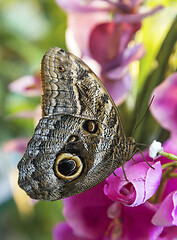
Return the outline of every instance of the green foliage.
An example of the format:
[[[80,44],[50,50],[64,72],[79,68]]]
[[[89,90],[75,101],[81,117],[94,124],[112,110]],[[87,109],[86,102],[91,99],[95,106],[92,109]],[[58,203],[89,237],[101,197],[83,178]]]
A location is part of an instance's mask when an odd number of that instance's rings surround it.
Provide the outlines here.
[[[33,122],[25,121],[24,125],[21,129],[21,122],[19,125],[17,119],[10,118],[8,119],[4,117],[7,115],[16,113],[22,109],[16,109],[19,107],[28,110],[36,107],[33,99],[22,96],[16,96],[8,90],[8,84],[13,81],[22,76],[28,75],[32,75],[40,71],[40,65],[42,56],[47,49],[53,46],[59,46],[65,48],[65,39],[66,17],[64,13],[59,8],[54,1],[36,0],[27,1],[19,0],[14,1],[8,0],[0,3],[0,19],[1,23],[0,34],[1,38],[0,51],[0,117],[0,127],[3,132],[3,139],[0,138],[0,141],[5,141],[12,138],[21,136],[20,132],[24,134],[26,126],[30,131],[26,135],[30,135],[33,127]],[[38,98],[38,103],[40,102],[40,98]],[[19,106],[19,98],[21,103]],[[28,127],[29,123],[32,127]],[[14,127],[14,131],[12,130],[12,126]]]
[[[55,224],[59,221],[63,220],[62,213],[62,201],[50,202],[45,202],[41,201],[36,203],[34,206],[34,211],[29,214],[21,215],[12,199],[1,206],[0,211],[0,233],[1,239],[6,240],[6,239],[21,240],[27,239],[34,240],[47,240],[52,238],[52,234],[51,230]]]

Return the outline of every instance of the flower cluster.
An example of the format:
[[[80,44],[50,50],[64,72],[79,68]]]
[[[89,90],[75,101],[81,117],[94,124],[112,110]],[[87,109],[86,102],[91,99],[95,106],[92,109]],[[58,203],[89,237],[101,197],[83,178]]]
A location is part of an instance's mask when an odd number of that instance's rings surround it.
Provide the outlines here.
[[[149,16],[162,8],[162,6],[158,6],[154,9],[148,12],[140,13],[139,5],[140,5],[142,1],[118,1],[109,0],[105,1],[99,0],[94,1],[86,0],[82,1],[64,0],[56,0],[56,2],[68,12],[68,24],[66,32],[66,43],[69,50],[79,56],[88,63],[101,79],[117,105],[121,103],[125,100],[125,98],[132,85],[132,80],[128,70],[128,66],[131,62],[139,59],[143,57],[145,53],[145,47],[141,44],[134,44],[130,47],[130,43],[133,39],[135,34],[141,27],[141,21],[144,17]]]
[[[94,188],[87,191],[81,194],[64,199],[64,208],[63,212],[67,222],[60,223],[55,226],[53,232],[53,236],[54,240],[70,239],[91,240],[144,239],[173,239],[177,235],[176,195],[176,178],[169,179],[170,175],[165,170],[165,166],[171,162],[165,158],[161,157],[154,161],[148,156],[148,151],[144,151],[145,158],[150,163],[151,167],[146,164],[141,154],[135,154],[134,158],[138,164],[134,164],[132,160],[124,165],[127,181],[121,168],[114,170],[117,177],[113,174],[105,181]],[[116,103],[119,104],[125,99],[127,93],[131,87],[132,80],[128,70],[128,66],[132,61],[140,59],[144,55],[145,51],[142,44],[130,46],[130,42],[132,42],[134,35],[141,27],[141,20],[145,17],[150,15],[160,9],[161,5],[149,12],[140,13],[140,5],[142,1],[89,1],[85,0],[81,5],[79,1],[68,1],[56,0],[68,13],[68,27],[66,33],[66,40],[68,48],[80,56],[94,69],[101,79]],[[176,124],[177,100],[175,96],[175,86],[177,86],[177,75],[175,74],[168,78],[154,90],[155,99],[151,107],[152,114],[160,124],[163,127],[171,132],[170,138],[163,144],[164,150],[176,154],[175,146],[176,140],[175,128]],[[172,163],[172,169],[170,173],[173,174],[174,167]],[[171,94],[167,98],[169,90]]]
[[[129,182],[126,181],[121,167],[115,170],[117,177],[113,174],[104,182],[92,189],[81,194],[64,199],[64,214],[66,221],[55,226],[53,232],[54,240],[70,239],[87,240],[87,239],[102,240],[124,239],[139,240],[141,239],[146,240],[152,239],[163,240],[175,239],[177,235],[177,178],[174,178],[174,172],[172,178],[164,171],[161,183],[160,182],[162,174],[162,168],[164,169],[165,164],[169,164],[173,167],[175,163],[162,156],[153,162],[149,156],[148,151],[144,151],[144,156],[154,169],[148,166],[144,161],[140,153],[133,156],[137,163],[136,165],[131,161],[125,164],[125,171]],[[154,89],[153,95],[155,95],[154,101],[151,107],[151,112],[161,126],[170,131],[170,138],[162,145],[165,151],[177,154],[176,144],[177,142],[176,126],[177,120],[177,72],[168,77],[164,82]]]

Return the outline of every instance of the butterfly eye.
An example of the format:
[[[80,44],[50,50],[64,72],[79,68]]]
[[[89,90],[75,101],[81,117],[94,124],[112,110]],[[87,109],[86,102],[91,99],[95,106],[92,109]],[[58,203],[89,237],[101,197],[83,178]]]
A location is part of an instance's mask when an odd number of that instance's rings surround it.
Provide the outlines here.
[[[81,173],[83,168],[83,164],[81,160],[78,156],[73,155],[69,153],[61,153],[57,158],[54,165],[54,170],[57,177],[67,180],[72,180],[79,176]]]
[[[83,125],[83,129],[86,131],[90,133],[94,133],[93,134],[97,132],[98,128],[98,123],[92,120],[86,120]]]
[[[62,66],[58,66],[57,68],[60,72],[64,72],[66,69]]]

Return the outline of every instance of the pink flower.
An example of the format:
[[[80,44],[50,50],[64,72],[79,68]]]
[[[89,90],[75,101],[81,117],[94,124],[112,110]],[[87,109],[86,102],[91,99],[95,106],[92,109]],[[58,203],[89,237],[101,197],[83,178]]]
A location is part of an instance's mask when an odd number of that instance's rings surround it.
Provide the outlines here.
[[[111,199],[115,201],[120,201],[125,205],[133,207],[141,204],[148,200],[149,198],[153,196],[159,186],[162,174],[162,170],[160,162],[157,162],[154,164],[151,163],[155,170],[149,167],[146,162],[142,162],[131,166],[130,167],[126,169],[126,174],[128,180],[129,180],[128,184],[122,172],[121,168],[116,169],[115,173],[119,177],[115,177],[113,173],[106,181],[107,183],[104,188],[104,193]]]
[[[128,43],[133,37],[136,31],[139,29],[140,25],[139,23],[135,24],[125,23],[115,23],[113,20],[112,22],[100,24],[95,27],[90,35],[90,52],[92,56],[101,66],[101,70],[99,74],[104,84],[114,100],[116,104],[120,104],[125,98],[128,92],[131,88],[131,78],[129,73],[128,66],[130,63],[143,57],[145,53],[145,49],[143,45],[134,45],[132,48],[128,47]]]
[[[161,175],[162,171],[160,162],[163,164],[172,161],[162,157],[158,158],[158,161],[153,163],[154,170],[148,167],[145,162],[143,162],[141,154],[136,154],[134,157],[137,163],[134,165],[131,160],[125,164],[125,170],[129,183],[126,182],[121,168],[117,169],[115,172],[118,177],[115,177],[113,174],[108,178],[104,187],[104,191],[107,196],[113,200],[113,202],[108,204],[106,208],[107,215],[102,216],[102,220],[107,227],[105,232],[100,232],[100,235],[96,235],[101,239],[118,239],[125,240],[129,239],[133,240],[142,239],[173,240],[177,235],[177,185],[177,178],[172,178],[167,180],[163,193],[158,204],[149,203],[148,200],[155,192],[160,182]],[[153,111],[155,116],[160,123],[165,124],[164,126],[171,131],[170,137],[163,145],[164,151],[177,154],[177,135],[175,130],[177,122],[176,119],[176,110],[177,100],[175,92],[176,74],[173,74],[154,90],[155,95],[155,99],[151,107],[151,111]],[[77,216],[76,215],[68,215],[67,221],[75,222],[69,226],[73,229],[71,230],[77,229],[77,232],[80,232],[79,227],[76,222],[77,218],[73,220],[72,216]],[[88,232],[85,228],[81,227],[82,237],[83,239],[87,239]],[[96,191],[92,189],[88,191],[98,194],[92,196],[100,196],[101,188]],[[88,210],[87,214],[95,216],[96,210],[93,213],[88,206]],[[152,161],[145,150],[144,155],[147,161]],[[82,226],[87,226],[87,219],[82,218]],[[89,235],[91,239],[96,239],[94,233],[93,236]],[[169,110],[169,105],[172,107],[173,111]],[[80,201],[82,201],[82,194],[80,194]],[[85,198],[83,198],[83,202],[86,202]],[[66,199],[69,203],[70,198]],[[98,202],[102,203],[101,198]],[[90,227],[89,232],[93,231]],[[91,198],[89,198],[90,203],[91,205]],[[89,219],[93,218],[89,215]]]
[[[42,93],[41,88],[41,83],[40,74],[37,74],[33,76],[32,75],[24,76],[16,80],[9,84],[9,87],[10,91],[30,97],[39,96],[41,96]],[[10,118],[33,118],[35,122],[36,125],[37,123],[41,117],[42,113],[41,112],[41,106],[37,106],[35,110],[33,110],[21,111],[10,116]]]
[[[108,216],[107,215],[107,210],[110,205],[112,201],[104,195],[103,190],[104,182],[91,189],[81,194],[76,195],[69,198],[64,199],[64,207],[63,212],[67,222],[69,226],[73,229],[76,236],[82,237],[86,237],[90,239],[96,239],[101,236],[104,236],[106,230],[109,224],[110,220]]]
[[[138,60],[144,56],[145,50],[142,45],[134,45],[132,48],[128,47],[128,43],[133,39],[134,35],[139,29],[141,26],[141,21],[144,17],[148,16],[161,9],[161,5],[147,13],[141,14],[138,13],[138,8],[142,1],[141,0],[133,1],[123,1],[125,0],[117,1],[98,1],[100,0],[90,1],[86,0],[81,2],[68,0],[65,1],[57,0],[57,3],[69,13],[68,18],[68,27],[66,33],[66,39],[67,45],[70,51],[82,57],[91,68],[96,69],[96,73],[101,79],[116,103],[117,104],[121,104],[125,99],[131,87],[132,80],[128,70],[128,66],[133,60]],[[97,66],[90,65],[89,57],[97,61],[97,65]],[[114,12],[114,16],[111,20],[110,12]],[[92,64],[96,65],[92,62]]]
[[[159,122],[161,126],[170,131],[173,135],[177,135],[177,73],[175,73],[171,75],[164,81],[158,86],[155,88],[152,94],[153,95],[155,96],[153,103],[151,106],[151,112],[155,119]]]
[[[118,202],[110,203],[108,210],[109,222],[106,228],[103,228],[104,235],[101,234],[99,237],[88,237],[86,232],[81,236],[77,236],[77,228],[70,227],[68,223],[61,223],[56,225],[53,230],[53,239],[56,240],[77,240],[75,239],[82,240],[109,240],[118,239],[125,240],[129,239],[134,240],[139,240],[144,239],[142,240],[156,239],[161,233],[164,227],[160,226],[156,226],[150,222],[156,211],[155,207],[147,202],[147,203],[141,205],[133,208],[127,207]],[[89,212],[89,208],[86,214],[91,216],[94,212]],[[87,225],[87,220],[83,217],[83,224]],[[100,194],[99,190],[96,194]],[[76,220],[77,222],[77,217]]]
[[[102,193],[102,189],[103,185],[100,184],[96,190],[92,189],[85,193],[79,195],[80,203],[76,209],[74,209],[75,204],[72,199],[68,198],[63,202],[68,201],[65,207],[65,213],[72,213],[70,214],[66,214],[67,218],[66,219],[72,230],[73,233],[76,228],[76,236],[79,232],[81,239],[87,239],[89,231],[89,239],[96,239],[96,236],[101,239],[118,239],[125,240],[129,239],[133,240],[142,239],[173,240],[177,235],[177,178],[168,179],[165,186],[163,193],[158,204],[152,204],[147,201],[155,192],[159,184],[162,172],[160,162],[164,164],[171,161],[163,157],[158,158],[158,161],[153,164],[154,170],[150,168],[142,161],[142,157],[139,153],[134,156],[137,163],[134,165],[131,161],[125,164],[126,175],[130,183],[126,183],[121,167],[115,171],[118,177],[116,177],[112,174],[107,180],[104,189],[105,194],[111,198],[113,202],[107,202],[105,210],[103,207],[100,215],[99,210],[91,211],[89,209],[93,207],[91,199],[95,200],[97,196],[101,196],[104,200],[99,199],[96,204],[96,208],[101,207],[106,200]],[[177,154],[177,138],[176,131],[173,131],[172,126],[176,129],[176,108],[177,100],[175,92],[176,74],[173,74],[154,90],[155,96],[155,104],[154,102],[150,108],[154,110],[157,119],[160,123],[165,121],[165,127],[168,127],[172,132],[170,137],[163,145],[165,151]],[[105,231],[98,232],[91,228],[87,229],[89,219],[96,218],[95,214],[98,214],[97,218],[101,220],[100,224],[103,224]],[[147,161],[151,161],[147,151],[145,151],[144,155]],[[166,106],[166,101],[172,106],[173,112]],[[85,208],[86,214],[83,214],[83,207],[85,203],[89,205]],[[92,198],[89,197],[87,202],[86,200],[88,192]],[[77,217],[76,212],[79,212],[79,222]],[[71,204],[69,209],[67,209],[71,200]],[[81,211],[77,210],[81,205]],[[104,216],[102,211],[106,211]],[[86,197],[81,198],[83,194]],[[155,111],[160,112],[158,115]],[[85,218],[82,216],[88,216]],[[93,230],[93,236],[91,233]]]
[[[168,227],[171,226],[177,226],[177,191],[170,193],[164,200],[161,204],[158,210],[155,215],[154,215],[152,219],[152,223],[155,225]]]
[[[104,11],[108,11],[124,13],[130,13],[134,14],[138,12],[136,11],[143,1],[144,0],[128,0],[130,1],[124,0],[116,0],[118,1],[110,0],[81,0],[83,1],[77,0],[56,0],[57,4],[65,10],[65,11],[70,12],[85,12]],[[150,15],[151,14],[151,10],[148,14]],[[157,8],[156,6],[155,10]]]
[[[112,201],[104,195],[103,189],[108,185],[103,182],[97,186],[81,194],[64,199],[64,214],[67,224],[62,223],[55,226],[53,233],[53,240],[62,239],[76,239],[77,236],[80,239],[105,240],[120,239],[124,240],[129,239],[133,240],[138,239],[155,239],[162,232],[163,228],[162,226],[156,226],[150,222],[155,213],[157,208],[147,202],[136,207],[124,206],[125,199],[124,197],[118,201]],[[146,190],[147,191],[147,195],[146,199],[151,196],[154,187],[152,183],[148,182],[149,185]],[[158,167],[161,173],[160,163],[156,163],[155,165],[154,175],[158,173]],[[140,177],[144,174],[144,165],[139,173]],[[132,198],[131,194],[127,194],[127,199],[130,198],[129,203]],[[149,177],[153,175],[147,171],[147,166],[146,171]],[[129,173],[126,169],[128,179],[132,173],[129,176]],[[121,172],[119,168],[116,172],[117,174]],[[121,191],[126,195],[126,189]],[[141,184],[138,180],[137,185]],[[140,201],[144,202],[143,197]],[[112,176],[108,178],[109,182]],[[139,170],[142,168],[138,165]],[[115,179],[120,178],[114,176]]]
[[[24,153],[26,149],[27,145],[27,144],[29,140],[28,138],[16,138],[18,139],[14,139],[9,141],[4,144],[3,149],[6,152],[17,152]]]
[[[106,181],[87,191],[81,194],[64,199],[64,214],[67,224],[64,228],[68,229],[69,233],[67,233],[62,229],[63,223],[56,226],[53,233],[54,235],[54,240],[61,239],[65,236],[70,233],[71,239],[75,239],[76,235],[80,239],[94,239],[110,240],[117,236],[115,239],[130,239],[128,237],[132,236],[131,240],[138,239],[136,233],[139,226],[138,221],[143,222],[143,226],[147,228],[149,232],[149,236],[158,236],[162,231],[164,227],[152,225],[151,220],[156,211],[156,207],[150,205],[145,202],[153,195],[159,184],[162,171],[160,162],[153,164],[154,170],[149,167],[146,163],[142,162],[136,164],[128,163],[129,167],[126,168],[126,175],[130,182],[127,183],[123,175],[122,169],[118,168],[115,172],[118,176],[111,175]],[[140,231],[140,239],[146,239],[147,234],[142,227]],[[135,206],[142,204],[136,208]],[[110,197],[114,202],[109,199]],[[124,222],[120,221],[121,218]],[[140,160],[142,161],[142,156]]]
[[[164,151],[175,154],[177,154],[177,147],[176,149],[177,141],[177,82],[177,72],[171,75],[158,86],[154,90],[152,95],[156,95],[150,109],[153,115],[160,124],[161,126],[170,131],[170,137],[163,145]],[[176,194],[177,188],[177,178],[170,178],[166,180],[164,191],[160,199],[161,201],[156,212],[156,213],[152,219],[152,223],[159,226],[163,226],[165,228],[161,234],[158,239],[164,239],[162,240],[170,239],[174,239],[177,235],[177,212],[176,208],[177,200]],[[167,159],[164,157],[157,158],[164,164],[172,161]]]
[[[161,233],[164,227],[160,226],[155,226],[151,221],[151,220],[154,215],[156,211],[156,208],[152,205],[147,202],[137,207],[129,208],[131,207],[123,207],[122,211],[123,217],[123,227],[122,236],[119,238],[122,240],[148,240],[152,239],[156,240],[157,238]]]
[[[60,223],[55,226],[53,230],[53,239],[56,240],[86,240],[86,238],[82,238],[81,236],[81,238],[75,235],[74,234],[74,230],[65,222],[61,223]]]
[[[160,124],[161,126],[170,131],[170,138],[165,141],[163,145],[164,151],[175,154],[177,155],[177,147],[176,149],[177,141],[177,73],[175,73],[171,75],[158,86],[154,89],[153,93],[151,94],[155,96],[155,97],[150,109],[152,114],[155,118]],[[169,194],[174,191],[176,191],[177,182],[177,178],[172,178],[174,179],[169,179],[163,193],[162,199],[164,199]],[[164,157],[160,157],[161,162],[164,163],[171,162],[171,160],[169,160]]]
[[[41,83],[40,76],[41,75],[37,74],[34,76],[30,76],[32,75],[26,76],[24,76],[11,83],[9,86],[10,91],[22,94],[28,96],[40,96],[41,94]]]

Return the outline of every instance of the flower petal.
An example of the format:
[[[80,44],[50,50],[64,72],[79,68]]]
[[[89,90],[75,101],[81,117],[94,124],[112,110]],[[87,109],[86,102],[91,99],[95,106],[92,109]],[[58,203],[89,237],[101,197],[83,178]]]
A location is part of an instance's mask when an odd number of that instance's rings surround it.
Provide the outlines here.
[[[29,141],[29,139],[25,138],[16,138],[18,139],[14,139],[9,141],[4,144],[3,149],[6,152],[17,152],[24,153],[26,149],[27,145],[27,144]]]
[[[170,193],[164,200],[161,204],[158,210],[152,219],[152,223],[155,225],[160,226],[167,226],[165,227],[173,226],[177,226],[177,191]]]
[[[113,81],[107,78],[107,77],[103,75],[102,74],[101,79],[106,88],[116,104],[116,105],[120,105],[125,99],[128,93],[131,88],[132,84],[131,78],[128,72],[123,78],[124,79],[117,79],[117,81]]]
[[[100,63],[106,71],[107,70],[113,68],[114,62],[112,62],[111,66],[107,66],[110,61],[116,61],[117,65],[121,63],[122,56],[123,52],[126,48],[130,40],[131,40],[135,33],[139,28],[139,24],[129,24],[125,22],[116,24],[116,23],[112,21],[113,22],[108,22],[100,24],[97,25],[92,31],[90,37],[89,48],[90,46],[90,51],[94,59]],[[104,68],[104,64],[107,64],[106,69]]]
[[[152,205],[147,202],[137,207],[132,208],[124,206],[123,209],[123,216],[124,230],[123,234],[122,239],[141,240],[156,240],[160,234],[162,232],[163,228],[162,226],[156,226],[150,222],[156,210],[156,208]]]
[[[161,162],[159,161],[157,162],[151,166],[155,168],[156,169],[149,168],[147,172],[145,184],[146,194],[144,201],[145,201],[152,197],[156,191],[159,186],[161,180],[162,174],[162,169]]]
[[[56,3],[66,11],[83,12],[83,13],[86,12],[98,11],[107,10],[107,11],[111,10],[111,6],[105,1],[103,2],[102,0],[101,5],[99,0],[98,1],[94,0],[95,1],[91,0],[56,0]]]
[[[107,215],[107,210],[109,206],[112,202],[109,198],[107,198],[103,192],[103,187],[105,183],[103,182],[95,187],[81,194],[80,194],[64,199],[64,215],[68,224],[75,232],[75,234],[81,237],[87,237],[93,239],[95,239],[103,235],[104,235],[110,221],[110,220]]]
[[[170,131],[176,134],[177,134],[177,73],[173,73],[175,74],[170,75],[167,79],[158,86],[155,89],[152,94],[152,96],[154,95],[155,97],[152,104],[150,108],[152,114],[160,124],[161,126]]]
[[[53,228],[53,240],[86,240],[86,238],[81,238],[75,235],[74,234],[72,229],[67,223],[63,222],[58,224]]]
[[[163,9],[163,6],[161,5],[157,5],[157,6],[150,10],[142,13],[138,12],[140,13],[126,14],[116,14],[115,18],[115,22],[119,23],[121,22],[136,23],[140,22],[139,23],[146,17],[148,17]]]
[[[10,91],[18,93],[29,96],[37,96],[41,95],[41,83],[40,76],[41,75],[37,74],[34,76],[30,76],[32,75],[26,76],[24,76],[16,80],[10,84],[9,83],[9,87]]]
[[[68,16],[68,26],[66,32],[66,42],[68,50],[80,57],[86,56],[90,56],[89,43],[89,39],[91,32],[94,28],[97,25],[110,20],[110,15],[106,12],[94,12],[92,13],[83,13],[85,14],[77,13],[70,13]]]
[[[133,207],[139,205],[143,203],[150,198],[154,194],[158,187],[159,186],[162,174],[162,170],[160,162],[158,162],[152,165],[155,169],[155,170],[151,168],[144,162],[133,165],[126,170],[126,175],[129,181],[128,184],[124,177],[117,174],[117,169],[115,172],[119,177],[113,177],[113,173],[107,180],[107,183],[104,188],[104,191],[107,196],[111,199],[115,201],[121,201],[124,205]]]

